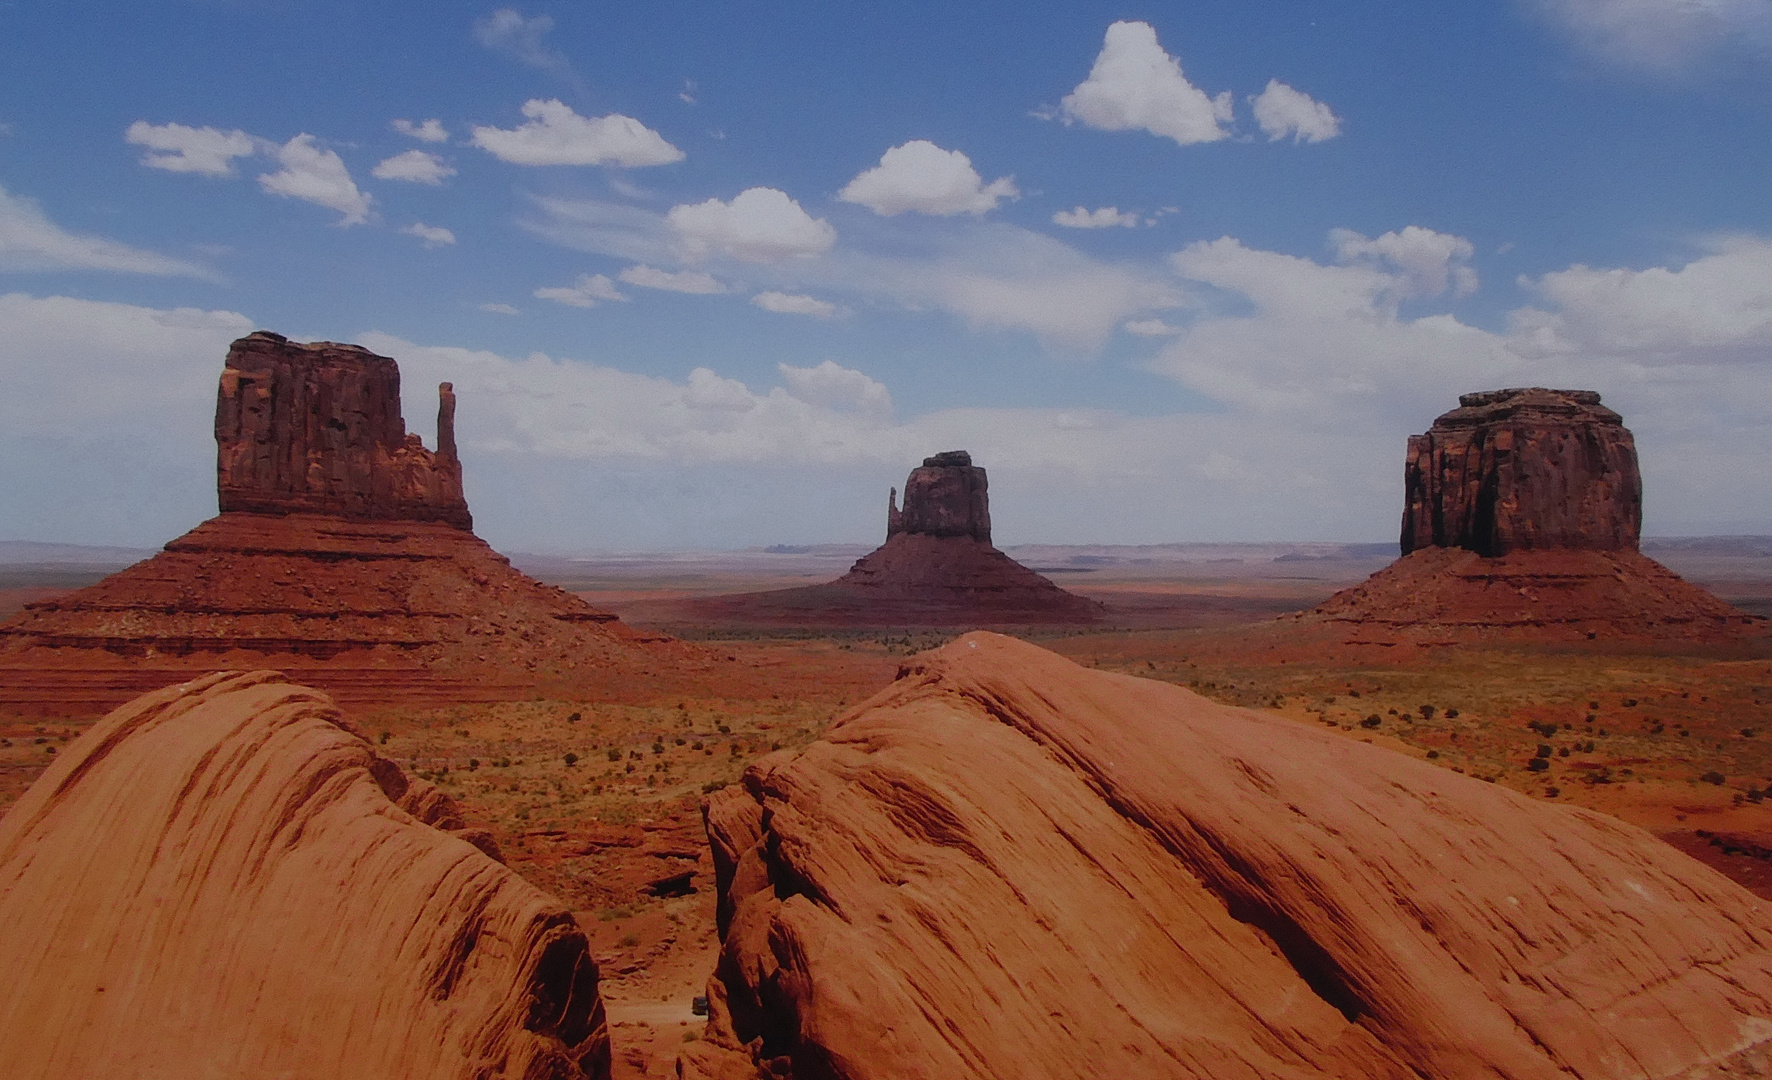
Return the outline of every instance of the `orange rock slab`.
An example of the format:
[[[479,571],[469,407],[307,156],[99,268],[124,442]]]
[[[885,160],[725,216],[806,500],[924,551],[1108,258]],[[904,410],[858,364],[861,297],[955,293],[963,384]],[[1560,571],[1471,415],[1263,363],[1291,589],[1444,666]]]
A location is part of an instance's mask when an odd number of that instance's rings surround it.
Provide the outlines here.
[[[260,672],[213,675],[143,697],[116,710],[68,748],[0,824],[0,1072],[12,1078],[429,1078],[558,1080],[609,1075],[609,1045],[595,966],[570,912],[464,839],[432,825],[453,825],[450,801],[428,785],[411,781],[347,727],[326,695]]]
[[[839,721],[817,744],[762,760],[706,807],[720,889],[721,958],[711,983],[709,1036],[679,1058],[684,1077],[903,1078],[1609,1078],[1709,1076],[1711,1068],[1765,1067],[1772,1042],[1772,912],[1742,888],[1640,831],[1603,815],[1544,803],[1368,744],[1332,736],[1270,714],[1220,705],[1171,684],[1088,670],[1024,642],[977,632],[907,663],[895,684]]]

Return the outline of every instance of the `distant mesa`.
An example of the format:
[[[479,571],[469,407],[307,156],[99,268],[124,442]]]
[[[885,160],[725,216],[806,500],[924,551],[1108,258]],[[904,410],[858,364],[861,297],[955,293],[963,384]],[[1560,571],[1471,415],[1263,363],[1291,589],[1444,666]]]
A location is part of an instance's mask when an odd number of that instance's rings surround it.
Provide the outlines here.
[[[33,604],[0,628],[0,704],[106,707],[199,669],[276,665],[351,701],[481,698],[506,694],[511,686],[578,682],[649,666],[660,648],[686,659],[687,647],[632,630],[608,613],[520,573],[472,532],[454,433],[455,398],[450,383],[440,386],[437,450],[404,429],[396,361],[353,345],[293,342],[262,331],[233,342],[220,379],[215,426],[220,514],[166,545],[162,552],[81,591]]]
[[[115,711],[67,747],[0,823],[0,970],[0,1040],[9,1077],[74,1080],[92,1077],[395,1077],[431,1080],[608,1078],[609,1036],[595,963],[570,909],[503,866],[487,834],[465,828],[451,798],[377,753],[323,694],[262,672],[212,674],[144,696]]]
[[[689,1080],[768,1075],[852,1080],[1141,1078],[1593,1080],[1758,1075],[1772,1066],[1772,917],[1759,897],[1645,832],[1601,814],[1550,803],[1276,715],[1220,704],[1170,683],[1087,669],[1025,642],[980,631],[905,661],[896,682],[834,723],[815,743],[764,757],[706,803],[722,949],[709,982],[709,1030],[680,1052],[678,1075]]]
[[[1062,589],[992,546],[986,469],[974,465],[967,451],[951,451],[928,457],[907,478],[900,507],[897,488],[888,493],[886,543],[857,561],[842,578],[820,585],[683,602],[682,609],[697,619],[788,625],[917,626],[960,626],[1093,623],[1103,618],[1103,605]]]
[[[1539,637],[1730,636],[1761,632],[1763,620],[1743,613],[1639,553],[1643,488],[1633,438],[1618,414],[1604,407],[1593,391],[1522,388],[1461,395],[1459,408],[1440,416],[1426,433],[1408,439],[1400,560],[1297,618],[1357,624],[1376,641],[1397,633],[1415,637],[1495,631]]]

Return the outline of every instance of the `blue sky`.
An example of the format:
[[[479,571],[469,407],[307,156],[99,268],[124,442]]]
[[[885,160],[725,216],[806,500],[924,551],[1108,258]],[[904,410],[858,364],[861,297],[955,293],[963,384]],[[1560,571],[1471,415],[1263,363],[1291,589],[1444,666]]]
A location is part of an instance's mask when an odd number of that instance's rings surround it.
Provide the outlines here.
[[[401,360],[409,425],[430,438],[431,385],[456,382],[470,497],[483,535],[509,549],[568,551],[875,539],[885,490],[927,453],[964,446],[991,470],[1000,542],[1389,538],[1396,533],[1403,441],[1469,390],[1540,384],[1598,388],[1638,434],[1650,532],[1772,531],[1772,0],[1532,0],[1432,9],[1398,3],[896,4],[423,5],[180,0],[157,4],[0,4],[0,539],[157,544],[213,512],[212,388],[228,340],[253,328],[365,344]]]

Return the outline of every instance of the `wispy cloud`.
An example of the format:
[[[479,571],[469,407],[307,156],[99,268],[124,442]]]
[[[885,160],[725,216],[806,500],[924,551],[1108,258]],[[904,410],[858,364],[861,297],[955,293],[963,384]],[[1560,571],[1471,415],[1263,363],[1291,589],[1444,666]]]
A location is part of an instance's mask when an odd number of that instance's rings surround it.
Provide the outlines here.
[[[261,175],[258,179],[264,190],[275,195],[303,200],[338,211],[343,216],[337,224],[346,227],[367,222],[372,200],[371,196],[359,190],[339,155],[331,150],[320,147],[314,136],[302,132],[276,151],[281,168],[278,172]]]
[[[580,275],[571,286],[538,288],[534,293],[536,297],[575,307],[588,308],[596,306],[600,301],[626,302],[627,297],[620,293],[610,278],[602,274],[590,275]]]
[[[413,149],[383,160],[372,171],[371,175],[379,179],[403,181],[438,186],[446,179],[457,174],[457,170],[436,155],[422,150]]]
[[[630,117],[616,114],[586,119],[557,99],[527,101],[521,111],[528,121],[512,130],[483,125],[472,127],[472,143],[503,161],[526,166],[562,165],[639,167],[662,165],[682,160],[685,155],[656,132]]]
[[[99,237],[69,232],[54,224],[34,200],[10,194],[0,186],[0,271],[27,272],[89,270],[214,279],[213,272],[193,263],[160,255]]]
[[[212,127],[195,128],[175,123],[152,125],[138,119],[125,131],[126,142],[148,148],[140,162],[146,166],[167,171],[213,176],[230,176],[235,174],[233,159],[250,156],[258,151],[259,141],[240,130],[223,131]]]

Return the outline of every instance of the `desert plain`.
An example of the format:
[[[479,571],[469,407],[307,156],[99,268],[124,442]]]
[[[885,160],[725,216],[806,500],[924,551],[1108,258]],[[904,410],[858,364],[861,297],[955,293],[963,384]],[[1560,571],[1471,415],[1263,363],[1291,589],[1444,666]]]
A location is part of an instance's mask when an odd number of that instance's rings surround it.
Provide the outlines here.
[[[599,965],[617,1077],[671,1077],[679,1050],[702,1036],[696,1008],[718,956],[714,877],[700,807],[763,754],[808,745],[854,707],[887,687],[909,656],[954,639],[968,627],[795,626],[744,617],[708,618],[722,597],[829,582],[868,550],[863,546],[809,545],[744,551],[511,557],[516,568],[577,595],[637,630],[667,633],[717,661],[634,681],[612,676],[562,698],[539,687],[489,700],[349,704],[346,716],[386,756],[454,798],[470,826],[488,831],[511,869],[571,907]],[[1359,644],[1278,617],[1315,606],[1394,560],[1394,544],[1294,544],[1006,547],[1007,554],[1105,609],[1096,626],[997,627],[1091,668],[1174,683],[1226,704],[1258,708],[1342,739],[1369,743],[1542,800],[1591,808],[1634,824],[1772,901],[1772,640],[1761,633],[1723,641],[1621,638],[1547,643],[1497,635],[1488,640]],[[1748,614],[1772,614],[1772,540],[1761,538],[1644,538],[1642,551]],[[113,703],[18,699],[0,704],[0,813],[11,807],[68,743],[90,728]],[[0,546],[0,617],[92,584],[150,552],[16,543]]]

